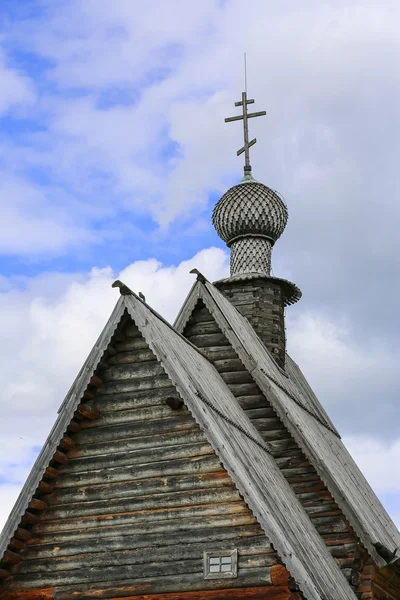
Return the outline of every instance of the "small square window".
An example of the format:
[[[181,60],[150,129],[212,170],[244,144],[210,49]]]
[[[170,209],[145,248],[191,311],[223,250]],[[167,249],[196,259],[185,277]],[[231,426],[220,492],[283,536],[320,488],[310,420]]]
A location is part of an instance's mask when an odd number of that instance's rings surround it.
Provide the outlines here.
[[[204,552],[204,579],[229,578],[233,578],[237,577],[237,550],[226,551]]]

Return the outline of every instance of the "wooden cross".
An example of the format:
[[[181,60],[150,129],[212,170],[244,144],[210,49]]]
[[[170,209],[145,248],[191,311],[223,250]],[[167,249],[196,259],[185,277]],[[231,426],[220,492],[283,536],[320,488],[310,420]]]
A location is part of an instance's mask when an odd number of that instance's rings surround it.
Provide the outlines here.
[[[266,116],[266,111],[250,113],[247,112],[247,105],[254,103],[254,99],[247,99],[247,93],[243,91],[242,96],[242,100],[238,102],[235,102],[235,106],[243,106],[243,114],[238,116],[233,117],[225,118],[225,122],[237,121],[238,120],[243,120],[244,138],[244,145],[241,149],[237,151],[237,157],[244,152],[245,154],[245,165],[244,170],[250,172],[251,170],[249,155],[249,148],[255,144],[257,140],[254,138],[249,143],[248,132],[248,119],[253,117]]]

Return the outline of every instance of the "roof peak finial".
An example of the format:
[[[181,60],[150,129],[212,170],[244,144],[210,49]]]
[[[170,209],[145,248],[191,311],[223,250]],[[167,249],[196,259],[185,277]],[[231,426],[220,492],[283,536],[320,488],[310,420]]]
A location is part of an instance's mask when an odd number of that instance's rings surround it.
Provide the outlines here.
[[[244,146],[237,151],[237,157],[243,153],[245,154],[245,161],[244,172],[245,176],[251,173],[249,150],[256,142],[256,137],[249,142],[248,127],[248,119],[250,118],[267,115],[265,111],[250,113],[247,112],[247,105],[255,103],[254,99],[247,99],[247,77],[246,54],[244,54],[245,68],[245,90],[242,94],[242,100],[234,103],[236,107],[241,106],[243,107],[242,115],[233,117],[225,118],[225,122],[237,121],[238,120],[243,120],[244,140]]]

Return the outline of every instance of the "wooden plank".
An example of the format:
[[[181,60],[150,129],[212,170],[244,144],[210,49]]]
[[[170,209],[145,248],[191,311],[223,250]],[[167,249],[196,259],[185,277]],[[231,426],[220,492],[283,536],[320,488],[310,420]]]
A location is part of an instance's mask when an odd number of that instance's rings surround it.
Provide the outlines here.
[[[33,588],[22,590],[8,590],[1,593],[0,591],[0,600],[53,600],[54,588],[52,587],[50,588]]]
[[[217,499],[222,502],[226,501],[230,502],[238,500],[240,497],[238,492],[234,489],[220,488],[217,492],[208,489],[192,491],[175,492],[171,494],[153,495],[141,497],[124,499],[104,502],[82,503],[77,503],[70,507],[66,506],[49,507],[41,516],[41,520],[50,520],[62,518],[75,518],[79,516],[90,516],[131,512],[141,510],[162,508],[166,506],[171,507],[196,504],[207,504]]]
[[[81,517],[50,521],[41,521],[33,529],[34,535],[44,539],[46,535],[60,536],[65,532],[65,540],[82,539],[82,534],[88,537],[114,537],[121,534],[133,535],[144,534],[153,529],[157,531],[174,531],[223,526],[247,524],[256,522],[255,518],[239,496],[232,502],[226,500],[222,503],[218,501],[221,496],[215,495],[211,498],[211,503],[197,504],[185,504],[181,506],[155,509],[151,508],[128,513],[114,514],[110,520],[110,514],[96,517]],[[51,538],[50,543],[57,540]],[[247,520],[250,515],[252,520]]]
[[[170,433],[193,429],[197,427],[191,416],[187,413],[182,412],[178,413],[171,411],[171,418],[155,419],[148,422],[139,421],[137,422],[125,423],[111,427],[100,427],[81,429],[83,430],[75,435],[75,442],[80,444],[106,442],[128,438],[133,438],[145,435],[150,436],[154,434],[158,434],[170,432]]]
[[[38,558],[32,553],[32,557],[36,560],[25,560],[18,569],[18,573],[41,573],[79,569],[84,565],[88,569],[113,566],[170,563],[172,571],[175,561],[192,560],[201,561],[204,550],[204,543],[189,543],[184,546],[178,544],[161,547],[133,549],[126,543],[126,549],[109,551],[106,542],[103,548],[104,552],[98,551],[91,553],[83,551],[79,554],[66,556],[53,556],[49,558]],[[265,566],[269,567],[277,563],[276,554],[267,542],[265,536],[261,533],[258,537],[240,538],[231,541],[240,552],[241,565],[245,565],[249,568],[257,566]],[[213,551],[226,551],[226,541],[213,541]]]
[[[195,457],[194,460],[188,460],[186,456],[180,459],[132,465],[126,465],[109,468],[106,471],[102,469],[79,473],[67,473],[60,478],[58,482],[55,494],[60,492],[63,488],[76,487],[81,487],[85,485],[110,484],[116,482],[151,479],[158,477],[166,477],[172,475],[185,475],[193,473],[220,473],[225,471],[221,466],[218,457],[214,454]]]
[[[171,493],[181,491],[207,489],[207,488],[232,487],[232,482],[224,470],[219,473],[211,472],[209,473],[177,475],[173,476],[164,475],[157,478],[148,478],[141,480],[127,479],[121,482],[98,485],[79,486],[78,488],[67,488],[54,493],[46,499],[51,506],[59,506],[68,503],[71,509],[74,509],[74,504],[85,501],[92,502],[111,500],[116,499],[133,498],[137,496],[146,496],[153,494]]]

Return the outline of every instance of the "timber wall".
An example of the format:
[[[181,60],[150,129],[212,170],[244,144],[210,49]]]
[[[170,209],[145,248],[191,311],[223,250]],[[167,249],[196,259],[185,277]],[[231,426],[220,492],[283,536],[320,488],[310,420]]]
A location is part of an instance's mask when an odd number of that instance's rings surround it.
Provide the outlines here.
[[[33,598],[33,588],[50,589],[56,600],[71,600],[75,598],[118,598],[132,595],[242,587],[274,587],[274,597],[288,598],[288,588],[279,581],[273,586],[273,581],[282,570],[278,557],[193,418],[179,400],[173,386],[133,323],[128,323],[115,334],[99,375],[104,384],[87,404],[99,418],[82,419],[79,431],[70,434],[72,445],[55,481],[53,492],[40,497],[47,505],[31,529],[31,538],[20,554],[21,562],[13,568],[13,575],[5,581],[6,591],[0,598]],[[203,580],[203,551],[228,550],[238,548],[238,578]]]
[[[360,574],[363,568],[366,555],[357,538],[332,496],[313,467],[281,421],[243,364],[205,305],[199,301],[184,330],[185,337],[198,346],[214,365],[254,425],[265,440],[275,448],[274,457],[280,469],[306,511],[308,515],[355,592],[360,581]]]

